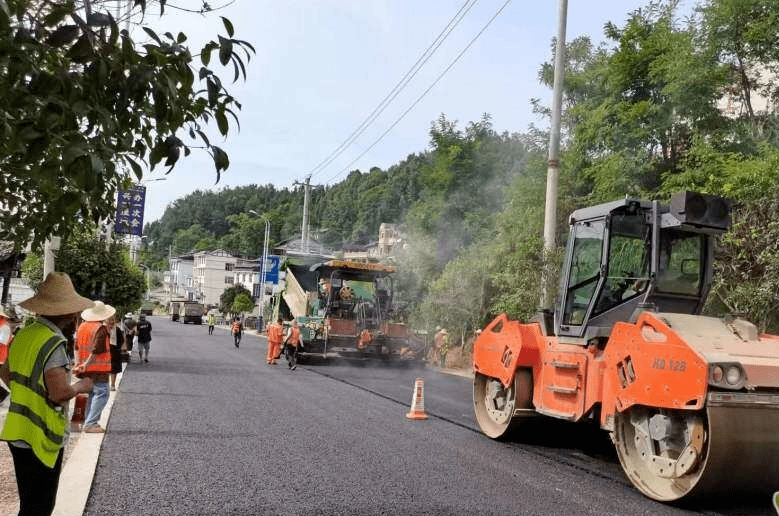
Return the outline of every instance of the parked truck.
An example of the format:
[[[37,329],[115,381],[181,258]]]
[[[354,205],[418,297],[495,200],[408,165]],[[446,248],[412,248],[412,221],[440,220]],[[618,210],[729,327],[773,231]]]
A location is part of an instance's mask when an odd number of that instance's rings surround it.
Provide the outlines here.
[[[351,260],[329,260],[313,264],[287,265],[286,286],[282,296],[282,301],[289,315],[295,317],[301,330],[304,354],[315,354],[326,358],[330,354],[336,354],[341,356],[399,358],[405,359],[422,358],[422,344],[417,343],[407,325],[395,319],[396,315],[393,305],[393,275],[396,271],[394,266],[377,263]]]
[[[650,498],[667,502],[697,497],[779,489],[779,337],[760,333],[754,324],[738,317],[715,318],[700,315],[711,285],[715,237],[729,229],[729,205],[724,198],[685,192],[673,197],[668,207],[659,203],[627,199],[578,210],[572,213],[559,300],[554,311],[542,311],[533,322],[521,323],[501,314],[484,328],[474,344],[473,363],[474,371],[473,400],[476,419],[483,433],[498,440],[513,432],[532,431],[527,418],[544,416],[574,421],[592,421],[610,433],[624,472],[635,487]]]
[[[169,304],[169,313],[172,321],[178,321],[180,316],[180,309],[181,303],[177,301],[171,301]]]
[[[185,301],[180,304],[179,315],[180,320],[185,324],[190,323],[198,324],[198,325],[202,324],[202,317],[205,311],[203,304],[193,301]]]
[[[187,302],[187,298],[178,296],[169,300],[168,311],[170,315],[172,321],[179,321],[180,319],[181,307],[183,303]]]

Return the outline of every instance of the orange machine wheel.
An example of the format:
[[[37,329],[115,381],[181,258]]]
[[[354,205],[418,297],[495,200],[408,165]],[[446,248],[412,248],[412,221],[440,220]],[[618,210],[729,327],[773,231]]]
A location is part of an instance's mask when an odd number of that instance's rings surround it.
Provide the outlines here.
[[[473,386],[473,399],[475,416],[482,431],[490,438],[499,439],[508,437],[512,431],[519,427],[520,411],[533,412],[532,407],[533,388],[531,371],[527,369],[518,369],[515,375],[512,384],[507,388],[498,380],[479,373],[475,374]]]

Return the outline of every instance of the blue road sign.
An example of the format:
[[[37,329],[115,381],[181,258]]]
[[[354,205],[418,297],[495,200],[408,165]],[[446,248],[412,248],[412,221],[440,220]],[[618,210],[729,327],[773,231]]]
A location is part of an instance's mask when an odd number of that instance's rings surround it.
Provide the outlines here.
[[[270,283],[277,284],[279,279],[279,274],[280,258],[279,256],[271,255],[272,256],[267,256],[266,265],[265,264],[266,269],[265,280],[266,283]]]

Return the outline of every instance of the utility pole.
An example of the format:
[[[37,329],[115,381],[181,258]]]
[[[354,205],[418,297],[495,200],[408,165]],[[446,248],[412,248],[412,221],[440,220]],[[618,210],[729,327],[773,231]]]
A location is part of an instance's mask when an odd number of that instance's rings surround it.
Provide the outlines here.
[[[301,235],[304,254],[309,254],[309,241],[308,218],[309,192],[311,175],[309,174],[305,179],[304,183],[295,182],[294,184],[301,184],[304,188],[304,196],[303,217]]]
[[[174,280],[172,266],[171,268],[172,260],[172,244],[169,244],[169,264],[168,262],[169,270],[169,300],[168,307],[170,308],[172,304],[172,299]],[[176,276],[176,285],[178,279]]]
[[[558,34],[555,55],[552,114],[551,122],[547,177],[544,234],[544,260],[546,264],[556,246],[556,223],[557,201],[560,164],[560,146],[562,95],[565,61],[565,46],[567,15],[567,0],[559,0],[558,25]],[[554,285],[551,285],[549,275],[545,273],[543,279],[543,288],[542,309],[551,309],[553,304],[553,293]]]
[[[44,244],[44,253],[43,276],[44,280],[47,275],[55,270],[55,261],[54,252],[60,248],[61,238],[56,236],[48,237]]]
[[[266,278],[267,270],[268,248],[269,232],[270,226],[268,218],[264,216],[265,228],[262,262],[261,266],[260,289],[259,318],[259,326],[258,330],[261,331],[264,329],[264,315],[265,293]]]

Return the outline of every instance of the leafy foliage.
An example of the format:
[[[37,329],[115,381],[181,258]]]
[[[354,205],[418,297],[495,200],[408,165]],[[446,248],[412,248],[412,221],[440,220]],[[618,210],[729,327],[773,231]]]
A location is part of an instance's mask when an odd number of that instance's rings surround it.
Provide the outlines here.
[[[255,305],[251,298],[249,294],[243,292],[236,295],[231,308],[231,311],[235,313],[241,313],[248,312],[252,311]]]
[[[564,203],[582,206],[631,194],[667,198],[671,193],[686,189],[724,195],[734,200],[733,229],[723,237],[716,265],[715,283],[706,309],[710,314],[741,313],[763,328],[779,328],[779,320],[776,316],[776,265],[779,259],[774,243],[779,236],[772,222],[776,207],[777,164],[776,113],[769,102],[760,112],[752,109],[757,93],[770,100],[776,93],[768,72],[776,69],[777,18],[770,2],[756,1],[707,0],[701,4],[700,16],[681,29],[675,18],[676,1],[654,2],[630,14],[623,28],[608,23],[605,35],[616,45],[611,51],[603,48],[576,53],[580,61],[567,80],[569,108],[566,118],[571,138],[562,159],[571,172],[562,181]]]
[[[251,292],[241,285],[234,285],[234,286],[226,288],[220,297],[220,305],[219,310],[223,313],[235,313],[234,307],[236,299],[242,295],[248,296],[251,301]]]
[[[1,0],[0,5],[0,143],[0,238],[14,242],[19,249],[32,240],[38,245],[51,234],[65,236],[82,221],[96,221],[113,216],[117,189],[143,177],[143,161],[152,169],[160,164],[172,170],[182,154],[189,155],[192,147],[201,146],[212,156],[217,176],[230,165],[226,152],[210,142],[203,129],[213,119],[221,135],[228,135],[231,117],[235,123],[239,102],[229,94],[209,64],[212,52],[218,51],[220,65],[233,65],[236,79],[246,77],[244,61],[255,51],[249,43],[235,38],[231,21],[223,19],[226,35],[207,43],[200,53],[201,66],[195,66],[185,33],[159,35],[144,27],[148,40],[139,46],[126,30],[121,30],[110,11],[82,10],[81,2],[33,2],[26,0]],[[147,2],[135,1],[143,13]]]
[[[147,288],[144,272],[131,262],[125,249],[116,242],[108,245],[95,234],[90,232],[72,234],[68,240],[64,241],[56,256],[57,270],[68,273],[78,293],[93,300],[101,300],[115,307],[119,314],[136,310],[140,307],[143,295]]]

